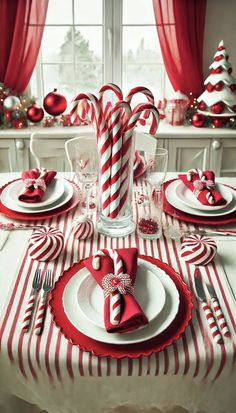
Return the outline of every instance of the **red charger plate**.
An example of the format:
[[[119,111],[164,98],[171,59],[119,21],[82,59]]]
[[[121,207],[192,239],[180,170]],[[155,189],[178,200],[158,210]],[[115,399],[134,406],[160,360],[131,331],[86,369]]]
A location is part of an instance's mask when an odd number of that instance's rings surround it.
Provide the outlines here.
[[[27,213],[23,213],[15,211],[12,210],[3,205],[0,197],[0,213],[2,213],[7,216],[14,219],[21,220],[37,220],[48,219],[65,213],[77,206],[80,200],[80,191],[78,186],[73,182],[68,180],[73,186],[73,195],[71,199],[64,205],[60,207],[47,212],[47,211],[39,213],[32,213],[34,214]],[[5,188],[13,182],[20,180],[18,179],[9,182],[0,188],[0,195]]]
[[[98,356],[114,357],[119,359],[124,357],[137,358],[141,356],[148,356],[155,352],[159,352],[179,338],[187,327],[191,319],[193,306],[191,294],[187,286],[173,268],[157,259],[141,255],[138,257],[150,262],[165,271],[167,275],[173,280],[178,290],[180,298],[180,303],[178,312],[174,320],[166,330],[157,336],[144,342],[140,343],[125,345],[119,345],[109,344],[97,341],[88,337],[82,333],[71,323],[66,314],[63,307],[62,301],[64,290],[67,284],[74,275],[77,272],[84,267],[83,261],[74,265],[69,269],[63,273],[56,283],[54,288],[51,294],[51,298],[49,303],[53,319],[56,325],[67,339],[73,344],[79,346],[82,350],[89,351]]]
[[[216,217],[216,216],[212,217],[206,216],[200,216],[192,215],[183,211],[181,211],[170,204],[167,199],[165,195],[166,188],[174,181],[178,179],[173,179],[169,181],[168,181],[163,184],[163,210],[168,214],[175,217],[176,218],[187,222],[201,224],[210,225],[208,226],[215,225],[219,225],[228,224],[234,222],[236,222],[236,211],[225,215]],[[230,187],[231,189],[236,190],[235,188]],[[229,185],[224,185],[227,186]]]

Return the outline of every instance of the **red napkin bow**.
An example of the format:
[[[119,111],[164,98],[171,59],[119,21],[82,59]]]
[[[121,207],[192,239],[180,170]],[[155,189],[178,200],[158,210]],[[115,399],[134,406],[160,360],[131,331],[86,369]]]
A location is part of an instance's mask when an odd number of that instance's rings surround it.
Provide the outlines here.
[[[35,168],[35,169],[24,171],[22,173],[22,178],[24,186],[23,192],[19,195],[18,199],[23,202],[32,203],[40,202],[45,194],[47,187],[52,181],[56,175],[56,171],[47,171],[45,168],[41,169]]]
[[[216,191],[215,186],[215,175],[213,171],[202,171],[198,169],[192,169],[187,172],[187,174],[179,174],[178,176],[181,181],[193,192],[196,197],[202,204],[215,206],[218,205],[223,205],[227,202],[221,195],[220,193]]]
[[[121,315],[119,323],[116,325],[112,324],[110,320],[110,304],[111,296],[105,293],[104,298],[104,322],[107,332],[125,333],[136,329],[148,323],[148,320],[144,313],[132,294],[132,286],[134,285],[136,276],[138,251],[135,247],[128,249],[120,249],[116,250],[122,260],[123,266],[123,273],[121,277],[124,275],[124,282],[127,282],[127,278],[129,278],[131,282],[127,290],[127,294],[121,294]],[[83,262],[102,289],[107,280],[110,283],[109,277],[114,273],[114,264],[112,259],[107,255],[100,257],[100,268],[97,270],[93,268],[93,256],[87,259]],[[107,250],[101,250],[106,253]]]

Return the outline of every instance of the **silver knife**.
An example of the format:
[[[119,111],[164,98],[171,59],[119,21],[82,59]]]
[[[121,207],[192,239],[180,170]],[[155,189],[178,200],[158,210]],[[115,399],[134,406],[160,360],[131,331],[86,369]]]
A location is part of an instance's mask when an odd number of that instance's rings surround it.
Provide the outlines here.
[[[223,312],[220,305],[216,294],[215,291],[211,285],[207,283],[205,283],[207,289],[210,296],[211,300],[212,307],[219,324],[221,331],[224,336],[230,336],[230,332],[225,319],[224,316]]]
[[[222,343],[222,337],[219,330],[210,307],[209,306],[207,302],[207,298],[204,289],[203,285],[200,271],[198,267],[196,267],[194,274],[194,283],[196,292],[199,299],[207,321],[210,328],[211,334],[215,342],[219,344]]]

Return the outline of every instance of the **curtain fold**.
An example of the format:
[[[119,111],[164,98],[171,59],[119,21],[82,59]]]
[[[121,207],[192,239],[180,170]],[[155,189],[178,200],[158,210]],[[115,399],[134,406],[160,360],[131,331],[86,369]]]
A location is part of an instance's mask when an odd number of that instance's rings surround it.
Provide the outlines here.
[[[45,23],[48,4],[48,0],[1,0],[0,5],[0,82],[13,91],[17,93],[22,93],[26,88],[29,82],[36,63],[41,43]]]
[[[153,0],[153,7],[155,16],[157,31],[160,43],[163,59],[168,76],[173,87],[176,91],[179,90],[187,95],[191,92],[198,97],[203,89],[203,46],[206,6],[206,0]]]

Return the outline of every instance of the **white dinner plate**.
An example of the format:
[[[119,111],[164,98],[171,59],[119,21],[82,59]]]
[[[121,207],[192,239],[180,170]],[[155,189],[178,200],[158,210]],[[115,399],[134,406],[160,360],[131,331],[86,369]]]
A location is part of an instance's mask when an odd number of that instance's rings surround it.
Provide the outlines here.
[[[227,187],[223,188],[231,192],[233,197],[232,201],[230,203],[226,208],[218,210],[211,211],[204,211],[191,208],[182,202],[176,195],[176,189],[179,183],[179,180],[174,181],[168,185],[165,191],[165,195],[169,204],[170,204],[179,210],[192,215],[209,217],[222,216],[226,215],[235,211],[236,209],[236,197],[234,192],[231,188]],[[222,194],[224,196],[223,191]]]
[[[56,201],[52,204],[44,207],[34,208],[26,208],[16,204],[9,196],[9,191],[6,189],[12,184],[10,184],[5,188],[4,189],[1,194],[1,201],[3,205],[12,210],[15,211],[28,214],[37,214],[43,212],[51,211],[52,210],[60,207],[67,203],[72,197],[73,195],[73,187],[69,181],[65,180],[64,181],[64,192],[62,196]]]
[[[165,302],[162,310],[153,321],[141,329],[138,329],[132,332],[120,334],[118,333],[107,333],[105,329],[97,326],[90,322],[87,317],[84,316],[78,301],[78,288],[80,276],[81,277],[88,274],[88,270],[84,268],[74,275],[67,284],[63,294],[63,304],[64,310],[70,322],[74,325],[76,329],[91,338],[103,342],[113,344],[129,344],[141,342],[148,340],[156,336],[165,330],[173,321],[178,313],[179,303],[179,293],[172,279],[162,270],[156,266],[142,259],[138,259],[138,265],[140,274],[146,274],[148,270],[154,274],[161,282],[165,290]],[[158,301],[158,291],[156,291],[156,298]],[[102,304],[100,311],[103,312],[103,306]]]
[[[231,202],[233,198],[233,195],[231,190],[227,187],[222,184],[216,183],[216,191],[217,191],[223,196],[226,201],[226,204],[222,205],[210,206],[212,205],[204,205],[199,201],[191,190],[181,181],[179,181],[177,186],[176,189],[176,195],[180,201],[191,208],[192,208],[204,211],[215,211],[217,210],[226,208]]]
[[[139,266],[137,269],[137,275],[135,285],[135,296],[142,309],[150,322],[162,311],[165,301],[165,290],[160,280],[150,269]],[[104,323],[103,310],[104,296],[103,291],[89,272],[85,272],[83,276],[80,275],[80,280],[78,284],[78,301],[80,308],[83,313],[84,317],[94,324],[101,328],[105,328]]]
[[[13,202],[25,208],[34,209],[36,209],[50,205],[56,202],[63,194],[65,189],[64,180],[63,180],[59,178],[55,178],[48,186],[42,201],[41,202],[31,203],[24,202],[19,200],[18,198],[21,193],[22,193],[23,187],[23,182],[22,180],[14,182],[13,184],[8,187],[8,194],[12,201]]]

